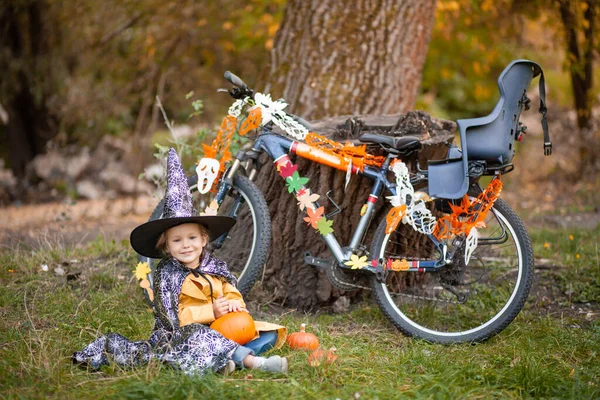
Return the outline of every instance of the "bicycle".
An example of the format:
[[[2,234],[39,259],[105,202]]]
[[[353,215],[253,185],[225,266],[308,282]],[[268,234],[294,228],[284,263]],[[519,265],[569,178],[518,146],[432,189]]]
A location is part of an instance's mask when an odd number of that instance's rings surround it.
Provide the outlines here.
[[[253,91],[238,77],[226,71],[225,77],[234,87],[227,91],[235,100],[211,148],[205,148],[210,157],[223,148],[222,137],[231,138],[236,129],[242,134],[257,132],[226,166],[227,156],[202,172],[189,178],[189,187],[207,193],[207,184],[216,181],[216,195],[204,212],[231,216],[237,219],[235,229],[211,243],[213,253],[226,261],[239,279],[239,289],[245,295],[261,274],[267,260],[271,237],[270,219],[266,202],[255,184],[259,156],[265,153],[272,159],[290,194],[295,195],[306,222],[320,233],[333,257],[332,261],[306,257],[307,264],[327,267],[327,276],[338,287],[348,290],[363,288],[350,278],[357,274],[366,275],[377,302],[386,317],[404,334],[439,343],[481,342],[497,334],[511,323],[523,307],[531,288],[534,265],[532,245],[524,224],[508,204],[498,197],[502,188],[500,176],[513,170],[514,142],[522,139],[525,129],[519,121],[520,111],[530,107],[527,89],[533,77],[540,76],[540,109],[544,131],[544,153],[550,156],[552,147],[547,130],[543,71],[536,63],[526,60],[515,60],[507,66],[498,79],[500,99],[490,116],[457,121],[462,148],[450,146],[446,159],[429,161],[427,170],[410,171],[402,161],[418,154],[422,143],[415,137],[393,137],[367,133],[360,136],[361,146],[335,142],[310,132],[310,124],[299,117],[284,112],[285,103]],[[348,244],[342,247],[333,233],[332,222],[307,185],[309,179],[299,176],[290,154],[354,174],[366,176],[374,182],[361,212],[360,221]],[[369,251],[362,251],[364,234],[372,221],[373,211],[385,190],[392,205],[384,220],[379,222]],[[416,252],[398,229],[400,222],[413,228],[421,243],[427,243]],[[381,156],[366,152],[366,144],[380,147],[385,153]],[[149,219],[160,218],[162,201]],[[481,184],[481,177],[493,177],[485,189]],[[274,124],[286,134],[274,132]]]

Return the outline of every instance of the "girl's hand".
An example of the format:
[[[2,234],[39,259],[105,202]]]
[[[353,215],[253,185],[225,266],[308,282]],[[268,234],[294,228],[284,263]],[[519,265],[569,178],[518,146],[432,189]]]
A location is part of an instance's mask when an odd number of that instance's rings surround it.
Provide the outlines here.
[[[222,296],[219,296],[213,303],[213,312],[216,319],[221,317],[225,315],[230,312],[230,308],[229,304],[230,302]]]
[[[229,312],[247,311],[245,307],[243,307],[241,302],[238,300],[229,300],[229,309],[228,307]]]

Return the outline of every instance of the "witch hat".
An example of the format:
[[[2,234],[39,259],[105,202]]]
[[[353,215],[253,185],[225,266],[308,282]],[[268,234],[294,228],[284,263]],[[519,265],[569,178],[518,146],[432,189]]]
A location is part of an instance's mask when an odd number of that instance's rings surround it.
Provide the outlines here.
[[[199,216],[193,205],[190,191],[187,184],[187,179],[175,150],[171,148],[168,153],[167,164],[167,186],[165,192],[165,200],[163,212],[160,219],[147,222],[135,228],[131,233],[130,240],[132,247],[138,254],[152,258],[160,258],[164,255],[156,246],[157,241],[161,234],[168,229],[186,223],[199,223],[206,227],[209,233],[209,242],[217,238],[228,231],[236,223],[234,218],[223,216]]]

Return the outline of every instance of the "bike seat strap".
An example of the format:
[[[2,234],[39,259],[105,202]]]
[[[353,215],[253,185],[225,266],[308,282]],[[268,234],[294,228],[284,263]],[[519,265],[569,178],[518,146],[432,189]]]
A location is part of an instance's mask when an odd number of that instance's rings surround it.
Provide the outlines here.
[[[380,144],[384,146],[393,148],[403,153],[409,153],[420,150],[422,146],[422,144],[418,138],[411,136],[395,137],[369,133],[365,133],[359,137],[360,142]]]

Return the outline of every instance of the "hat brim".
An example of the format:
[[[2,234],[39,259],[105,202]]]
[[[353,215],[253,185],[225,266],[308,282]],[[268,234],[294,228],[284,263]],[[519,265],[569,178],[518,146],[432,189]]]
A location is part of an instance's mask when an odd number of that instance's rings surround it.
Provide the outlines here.
[[[180,217],[160,219],[145,223],[135,228],[130,235],[130,241],[133,248],[138,254],[151,258],[159,258],[163,257],[163,253],[156,248],[157,241],[162,233],[169,229],[182,224],[189,223],[198,223],[206,227],[209,233],[209,242],[214,240],[231,229],[236,220],[234,218],[223,216],[194,216],[190,217]]]

